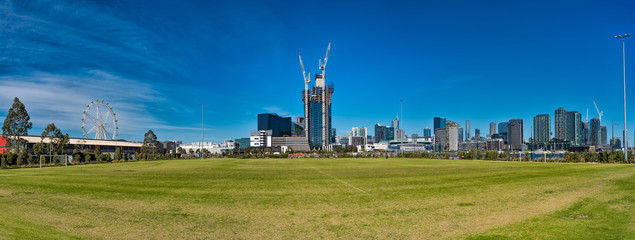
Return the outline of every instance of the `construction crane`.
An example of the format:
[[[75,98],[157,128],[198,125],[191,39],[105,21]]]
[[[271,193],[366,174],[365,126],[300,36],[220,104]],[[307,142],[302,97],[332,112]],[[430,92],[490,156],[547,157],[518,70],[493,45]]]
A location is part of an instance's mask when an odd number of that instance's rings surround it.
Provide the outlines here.
[[[305,109],[304,118],[304,128],[305,136],[308,141],[309,137],[309,130],[307,121],[308,113],[308,104],[309,100],[308,85],[311,81],[310,77],[310,73],[307,74],[305,71],[302,59],[300,54],[298,54],[299,56],[299,60],[301,68],[303,79],[305,84],[304,99],[303,98],[304,104],[304,111]]]
[[[322,142],[323,150],[328,144],[328,133],[332,130],[328,128],[327,109],[327,93],[328,89],[325,83],[325,71],[330,51],[331,41],[329,41],[323,63],[321,58],[319,61],[319,69],[322,70],[319,80],[316,75],[316,85],[323,87],[322,92]]]
[[[598,129],[596,130],[598,134],[598,145],[600,145],[601,141],[601,123],[602,118],[603,114],[603,111],[600,111],[597,106],[594,100],[593,101],[594,105],[599,116],[599,121],[600,129]]]

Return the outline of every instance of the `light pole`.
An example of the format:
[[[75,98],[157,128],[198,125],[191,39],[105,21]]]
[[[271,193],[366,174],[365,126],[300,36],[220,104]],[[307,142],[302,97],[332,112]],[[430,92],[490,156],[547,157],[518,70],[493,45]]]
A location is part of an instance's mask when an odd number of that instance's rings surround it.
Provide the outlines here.
[[[628,137],[626,119],[626,98],[625,77],[625,38],[630,36],[632,34],[628,33],[630,34],[618,35],[613,37],[617,39],[622,39],[623,45],[623,90],[624,98],[623,103],[624,109],[624,142],[628,142]],[[628,157],[627,153],[628,149],[625,144],[624,151],[624,158],[628,163]]]
[[[401,140],[400,148],[402,156],[403,158],[403,146],[404,148],[403,140],[403,136],[404,134],[405,136],[405,131],[403,127],[403,99],[400,99],[401,111],[401,117],[400,121],[401,121],[399,125],[401,126],[398,126],[402,129],[403,133],[402,135],[402,132],[400,132],[400,142]]]
[[[201,117],[202,115],[202,133],[201,150],[201,160],[205,159],[204,158],[203,144],[204,140],[204,105],[207,103],[200,103],[202,108]]]

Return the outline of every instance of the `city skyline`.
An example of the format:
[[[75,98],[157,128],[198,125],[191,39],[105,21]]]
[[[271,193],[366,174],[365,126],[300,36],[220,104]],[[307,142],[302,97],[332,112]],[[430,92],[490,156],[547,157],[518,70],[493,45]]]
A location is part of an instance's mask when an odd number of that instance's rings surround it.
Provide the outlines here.
[[[318,73],[317,65],[329,40],[334,41],[326,80],[339,90],[333,95],[332,125],[342,136],[354,126],[372,128],[376,123],[387,124],[398,113],[407,134],[422,134],[425,127],[433,127],[433,117],[440,116],[458,123],[470,122],[470,129],[488,129],[490,122],[500,123],[515,119],[524,119],[524,139],[529,140],[533,116],[550,113],[559,107],[579,112],[585,120],[587,107],[590,119],[598,116],[592,101],[603,111],[602,124],[608,127],[611,120],[622,123],[622,95],[621,42],[613,39],[614,35],[632,32],[634,17],[626,12],[635,7],[630,1],[606,3],[582,2],[572,5],[562,2],[484,4],[463,2],[460,9],[455,3],[390,3],[372,2],[364,4],[329,2],[289,3],[200,3],[174,4],[168,1],[103,3],[2,1],[0,9],[6,28],[2,29],[4,56],[0,60],[0,121],[4,118],[14,96],[24,102],[35,125],[29,135],[38,135],[47,124],[53,122],[74,137],[81,137],[81,112],[91,100],[102,99],[110,103],[119,118],[120,138],[139,142],[147,130],[152,129],[161,140],[200,141],[201,112],[199,102],[205,102],[205,140],[215,142],[249,136],[249,131],[256,129],[258,113],[276,113],[295,117],[304,115],[302,102],[298,98],[304,86],[296,55],[301,52],[308,72]],[[627,116],[635,116],[632,102],[635,44],[629,38],[626,42]],[[306,17],[306,9],[326,13],[320,18]],[[400,99],[403,99],[403,120],[400,112]],[[628,126],[635,126],[635,121],[628,120]],[[165,23],[157,27],[155,19]],[[263,98],[258,92],[270,93]],[[635,128],[630,127],[630,139]]]

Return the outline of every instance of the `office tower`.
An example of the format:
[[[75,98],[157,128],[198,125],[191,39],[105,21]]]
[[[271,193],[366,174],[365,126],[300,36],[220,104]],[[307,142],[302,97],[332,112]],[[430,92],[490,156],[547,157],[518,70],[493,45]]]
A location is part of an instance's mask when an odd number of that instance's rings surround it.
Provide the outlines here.
[[[461,130],[457,127],[449,127],[448,130],[448,136],[449,150],[452,151],[456,151],[458,150],[459,136],[459,130],[462,134],[462,128]]]
[[[475,138],[478,138],[476,139],[480,138],[480,129],[476,128],[475,129]]]
[[[359,131],[358,127],[352,127],[351,132],[353,137],[354,136],[359,136]]]
[[[555,110],[554,120],[555,132],[555,138],[558,139],[562,140],[566,140],[566,113],[567,113],[566,109],[565,109],[561,107]]]
[[[385,135],[384,133],[385,138],[384,140],[386,141],[390,141],[395,139],[395,129],[392,127],[390,127],[386,126],[385,131]]]
[[[359,136],[363,137],[364,141],[364,144],[367,144],[368,140],[368,136],[367,129],[366,127],[362,127],[358,129],[360,130],[359,131],[358,136]]]
[[[272,137],[292,136],[291,135],[292,126],[291,117],[281,117],[274,113],[264,113],[257,115],[258,121],[258,130],[272,130]]]
[[[581,135],[581,145],[586,146],[592,145],[591,144],[591,140],[590,142],[591,136],[590,125],[588,121],[586,122],[582,122]]]
[[[606,145],[607,143],[607,127],[605,126],[601,126],[601,132],[600,141],[600,145]]]
[[[438,128],[434,130],[435,144],[435,150],[440,151],[446,150],[447,149],[448,139],[448,134],[446,128]]]
[[[464,132],[462,127],[457,127],[458,131],[458,140],[460,142],[458,143],[463,142],[464,136]]]
[[[319,69],[321,70],[321,74],[315,74],[315,86],[309,89],[307,84],[311,82],[310,77],[305,75],[305,72],[301,57],[300,60],[300,64],[302,68],[302,73],[305,86],[302,96],[302,100],[304,104],[306,124],[305,129],[306,135],[309,141],[311,148],[319,147],[325,149],[335,138],[331,131],[332,125],[332,95],[334,91],[334,88],[332,84],[326,84],[325,77],[325,71],[330,49],[330,41],[324,59],[320,59]]]
[[[395,129],[400,129],[399,126],[399,119],[397,115],[395,119],[391,121],[391,126]]]
[[[498,133],[507,133],[508,131],[508,126],[509,122],[502,122],[498,124]]]
[[[513,119],[508,122],[508,138],[509,144],[513,150],[522,150],[523,148],[524,143],[523,130],[523,120],[521,119]]]
[[[382,140],[386,140],[385,139],[386,126],[384,126],[378,123],[378,124],[375,125],[375,133],[373,139],[376,144]]]
[[[597,118],[592,118],[591,121],[590,127],[591,127],[590,131],[591,131],[590,137],[590,141],[589,145],[599,145],[600,143],[601,131],[600,120]]]
[[[423,132],[423,136],[426,137],[431,137],[431,129],[427,127],[426,127]]]
[[[470,121],[468,120],[466,120],[466,132],[465,137],[466,135],[466,140],[470,139],[471,135],[470,137]]]
[[[492,122],[489,125],[489,132],[490,136],[494,136],[492,135],[496,134],[496,123]]]
[[[578,146],[582,144],[581,138],[582,128],[581,114],[576,111],[570,111],[566,113],[565,122],[565,139],[570,142],[572,146]]]
[[[434,120],[434,126],[433,130],[435,130],[439,128],[445,128],[446,126],[446,121],[445,117],[435,117]],[[436,133],[435,134],[436,136]]]
[[[534,134],[533,138],[535,142],[549,142],[550,138],[550,132],[551,134],[550,127],[550,115],[546,114],[542,114],[534,117],[533,121],[534,121]]]

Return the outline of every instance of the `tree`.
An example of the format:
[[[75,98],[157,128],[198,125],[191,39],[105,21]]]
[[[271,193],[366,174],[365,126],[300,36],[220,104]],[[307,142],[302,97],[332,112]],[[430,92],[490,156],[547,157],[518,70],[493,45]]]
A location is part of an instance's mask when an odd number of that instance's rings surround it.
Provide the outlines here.
[[[115,153],[114,160],[120,160],[121,158],[121,149],[118,147],[117,146]]]
[[[7,161],[5,155],[1,154],[0,154],[1,161],[0,166],[0,168],[7,168]]]
[[[26,148],[26,141],[20,137],[28,135],[28,130],[32,128],[32,124],[30,121],[30,117],[27,112],[25,107],[16,96],[14,102],[12,106],[9,110],[3,124],[2,129],[2,137],[8,140],[6,146],[14,152],[17,153],[20,148]]]
[[[100,149],[95,149],[94,152],[95,157],[98,163],[99,163],[100,160],[101,162],[101,153]]]
[[[49,155],[54,154],[62,155],[66,153],[66,150],[69,144],[69,138],[68,134],[63,134],[60,129],[56,127],[54,123],[49,123],[41,135],[41,139],[40,143],[36,144],[35,148],[39,148],[35,151],[41,151],[43,140],[48,137],[49,141],[48,148]]]
[[[158,143],[157,138],[153,131],[151,130],[148,131],[148,132],[144,134],[144,143],[142,147],[142,151],[146,153],[150,153],[151,152],[154,154],[155,151]]]
[[[27,163],[28,155],[29,155],[27,149],[21,149],[18,156],[17,161],[17,165],[25,165],[23,164]]]

